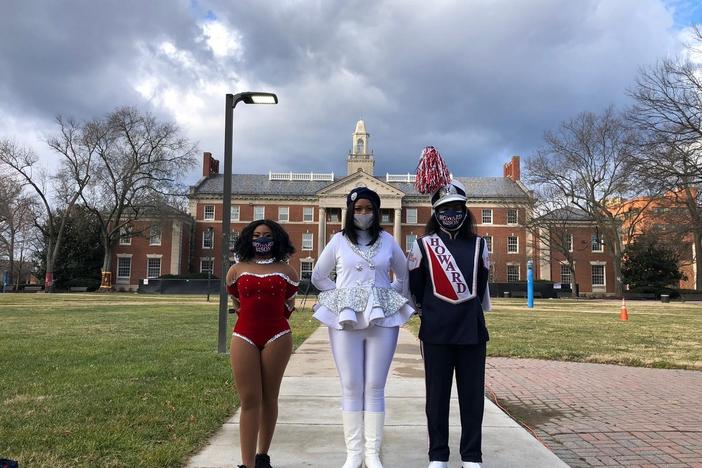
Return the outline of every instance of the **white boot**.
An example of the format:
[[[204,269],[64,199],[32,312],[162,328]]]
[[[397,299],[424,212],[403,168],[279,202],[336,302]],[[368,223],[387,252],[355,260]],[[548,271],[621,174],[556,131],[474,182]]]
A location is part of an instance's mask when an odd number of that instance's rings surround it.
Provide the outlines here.
[[[363,460],[363,412],[359,411],[353,412],[349,412],[343,411],[342,415],[345,441],[347,453],[347,458],[342,468],[361,468]]]
[[[380,458],[380,453],[383,435],[385,412],[364,412],[365,442],[365,455],[364,459],[366,468],[383,468]]]
[[[431,461],[428,467],[429,468],[448,468],[448,462],[440,461]]]
[[[481,468],[481,464],[476,462],[462,462],[462,468]]]

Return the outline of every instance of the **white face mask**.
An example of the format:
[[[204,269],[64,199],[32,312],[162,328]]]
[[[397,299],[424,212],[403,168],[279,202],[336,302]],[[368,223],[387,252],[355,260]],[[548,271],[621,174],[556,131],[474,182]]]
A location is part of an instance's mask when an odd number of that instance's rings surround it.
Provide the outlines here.
[[[374,216],[371,212],[371,214],[354,214],[354,223],[355,227],[361,230],[366,230],[372,226],[374,220]]]

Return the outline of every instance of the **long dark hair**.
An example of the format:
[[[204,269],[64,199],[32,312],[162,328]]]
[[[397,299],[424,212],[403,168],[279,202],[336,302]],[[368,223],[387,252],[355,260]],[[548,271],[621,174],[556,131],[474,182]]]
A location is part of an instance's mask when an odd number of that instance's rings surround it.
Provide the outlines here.
[[[354,220],[354,209],[356,201],[348,205],[344,222],[344,226],[342,232],[353,244],[357,244],[358,242]],[[380,224],[380,212],[378,207],[374,203],[370,203],[373,209],[373,214],[374,216],[372,225],[367,229],[371,237],[370,245],[376,242],[382,230],[383,230]]]
[[[291,242],[288,234],[277,222],[267,219],[253,221],[247,225],[242,231],[236,241],[233,249],[238,261],[249,261],[255,257],[255,251],[252,243],[254,230],[263,223],[271,229],[274,244],[271,253],[273,257],[276,261],[285,261],[296,251]]]
[[[459,229],[456,238],[465,239],[471,239],[477,235],[475,228],[475,219],[472,213],[468,207],[465,207],[466,211],[466,218],[463,224]],[[429,235],[437,233],[442,230],[433,212],[425,228],[425,235]]]

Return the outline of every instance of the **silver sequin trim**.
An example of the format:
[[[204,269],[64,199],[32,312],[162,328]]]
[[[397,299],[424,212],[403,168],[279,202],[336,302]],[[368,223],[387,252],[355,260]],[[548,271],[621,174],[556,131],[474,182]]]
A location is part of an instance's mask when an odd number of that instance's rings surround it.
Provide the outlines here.
[[[282,273],[278,272],[271,273],[265,274],[258,274],[247,272],[245,272],[238,276],[234,283],[243,276],[248,275],[257,277],[262,278],[273,276],[279,276],[283,278],[287,282],[294,286],[299,286],[299,282],[295,282],[286,275]]]
[[[382,308],[385,318],[397,313],[402,306],[406,304],[408,300],[393,289],[372,287],[370,288],[352,287],[354,288],[340,288],[321,292],[318,297],[318,303],[328,308],[337,315],[344,309],[349,308],[357,312],[362,312],[366,310],[370,299],[374,307]]]
[[[379,235],[375,243],[372,244],[366,252],[363,251],[347,237],[345,235],[344,237],[352,250],[358,255],[362,258],[373,268],[374,268],[373,258],[378,250],[379,250],[382,244],[381,240],[381,236]]]
[[[240,334],[234,332],[233,334],[232,332],[232,336],[234,336],[238,337],[254,346],[254,347],[258,348],[254,342],[248,338]]]
[[[270,338],[264,345],[264,347],[268,345],[270,343],[281,337],[291,333],[291,330],[286,330],[284,331],[279,333]]]

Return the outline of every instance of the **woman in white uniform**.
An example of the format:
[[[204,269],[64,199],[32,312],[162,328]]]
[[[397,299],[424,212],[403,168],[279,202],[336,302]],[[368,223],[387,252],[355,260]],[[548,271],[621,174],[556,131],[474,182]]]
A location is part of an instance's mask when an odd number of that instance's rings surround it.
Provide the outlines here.
[[[390,365],[396,348],[399,326],[406,322],[415,311],[408,303],[408,273],[405,255],[393,236],[383,231],[380,225],[380,199],[377,193],[365,187],[358,187],[347,195],[347,210],[343,231],[334,235],[322,252],[312,274],[312,283],[321,291],[315,309],[314,317],[329,327],[331,348],[342,386],[342,411],[347,457],[343,468],[360,468],[364,461],[367,468],[383,468],[379,457],[384,425],[385,405],[384,390]],[[336,280],[330,279],[333,272]],[[391,282],[391,272],[395,279]]]

